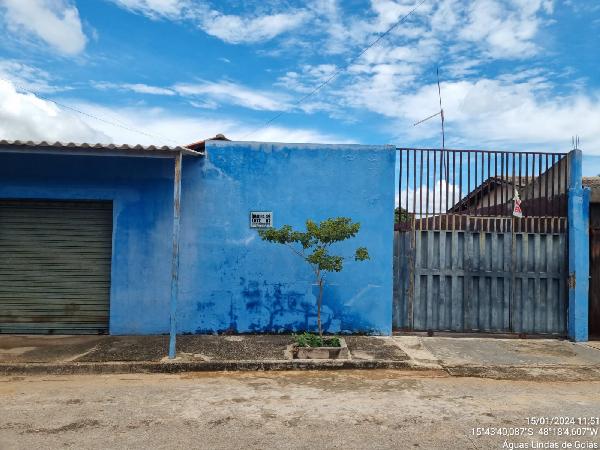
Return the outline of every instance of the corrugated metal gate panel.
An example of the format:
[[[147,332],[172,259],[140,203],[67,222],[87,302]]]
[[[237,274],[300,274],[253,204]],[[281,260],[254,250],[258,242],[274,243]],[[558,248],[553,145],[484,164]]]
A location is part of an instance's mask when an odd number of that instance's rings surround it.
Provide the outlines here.
[[[54,201],[0,200],[0,333],[102,333],[108,331],[112,234],[112,202],[72,202]]]
[[[395,231],[394,236],[394,259],[393,263],[394,271],[394,290],[393,295],[394,299],[393,316],[393,327],[403,329],[409,327],[409,323],[408,318],[410,314],[408,310],[408,301],[405,301],[409,293],[410,288],[409,283],[411,279],[409,276],[409,268],[412,267],[411,258],[413,254],[411,239],[412,233]]]
[[[512,332],[536,334],[565,334],[567,298],[566,279],[566,234],[558,234],[444,231],[417,231],[413,232],[396,232],[395,249],[396,288],[394,306],[394,328],[401,329],[451,331]]]

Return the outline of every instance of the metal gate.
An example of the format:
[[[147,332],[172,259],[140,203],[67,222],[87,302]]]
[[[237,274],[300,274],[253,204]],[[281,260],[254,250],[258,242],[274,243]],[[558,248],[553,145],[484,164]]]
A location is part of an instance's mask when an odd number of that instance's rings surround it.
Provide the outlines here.
[[[0,333],[103,333],[108,331],[111,253],[112,241],[112,202],[72,202],[54,201],[0,200]]]
[[[568,158],[566,154],[518,152],[414,149],[398,149],[399,183],[397,219],[394,246],[394,308],[393,325],[396,330],[482,332],[505,332],[566,335],[568,294],[567,287],[567,226],[566,222]],[[521,205],[522,219],[514,215],[515,204]]]

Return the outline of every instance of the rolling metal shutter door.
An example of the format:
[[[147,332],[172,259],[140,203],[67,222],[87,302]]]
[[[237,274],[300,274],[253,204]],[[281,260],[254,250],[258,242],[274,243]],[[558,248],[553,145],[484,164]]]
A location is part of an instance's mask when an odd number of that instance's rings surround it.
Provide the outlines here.
[[[27,333],[88,334],[104,333],[108,331],[112,235],[112,202],[81,202],[10,200],[0,200],[0,333]]]

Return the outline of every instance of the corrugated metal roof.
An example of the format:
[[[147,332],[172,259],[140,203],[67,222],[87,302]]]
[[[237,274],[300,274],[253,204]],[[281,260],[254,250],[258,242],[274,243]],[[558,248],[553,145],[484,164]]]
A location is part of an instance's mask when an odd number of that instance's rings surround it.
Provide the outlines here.
[[[482,197],[490,192],[498,186],[513,186],[512,176],[503,177],[493,176],[487,179],[481,184],[475,188],[448,210],[448,212],[457,212],[467,207],[467,205],[471,200],[476,201],[478,196]],[[515,177],[515,183],[517,188],[524,188],[537,177],[531,176],[523,177],[519,181],[519,177]]]
[[[147,146],[122,144],[124,145],[95,143],[97,144],[83,143],[75,143],[71,142],[67,143],[60,142],[36,141],[6,140],[0,140],[0,150],[8,148],[12,150],[31,152],[39,151],[42,152],[49,149],[56,151],[91,153],[101,154],[105,152],[108,154],[118,153],[125,154],[140,154],[152,156],[154,154],[159,155],[176,154],[180,152],[188,155],[199,156],[205,155],[202,151],[197,151],[188,147],[178,146],[171,147],[167,146],[157,146],[153,145]]]
[[[593,189],[599,189],[600,187],[600,176],[593,176],[591,177],[583,177],[582,183],[584,187],[589,187]]]
[[[212,138],[199,141],[186,145],[186,147],[190,149],[195,151],[199,151],[203,152],[205,148],[205,145],[207,141],[216,140],[227,141],[231,141],[222,134],[220,133],[218,134]]]

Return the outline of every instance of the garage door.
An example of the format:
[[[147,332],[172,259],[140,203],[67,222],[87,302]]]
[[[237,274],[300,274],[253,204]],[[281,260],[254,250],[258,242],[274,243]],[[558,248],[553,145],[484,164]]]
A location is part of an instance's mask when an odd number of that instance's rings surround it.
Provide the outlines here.
[[[108,331],[112,231],[112,202],[83,202],[0,200],[0,333],[42,333],[72,334],[103,333]]]

